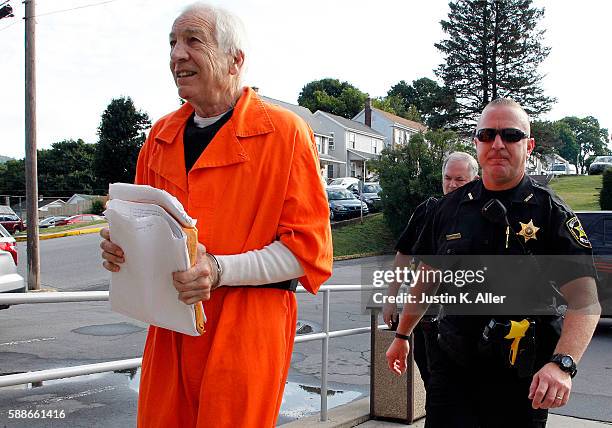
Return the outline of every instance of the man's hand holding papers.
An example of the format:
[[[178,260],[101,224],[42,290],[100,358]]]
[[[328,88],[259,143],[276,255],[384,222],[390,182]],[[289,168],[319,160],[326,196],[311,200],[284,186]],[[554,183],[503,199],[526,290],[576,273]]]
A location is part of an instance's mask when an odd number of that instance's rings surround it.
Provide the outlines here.
[[[189,269],[185,271],[173,273],[173,285],[179,293],[179,299],[186,304],[192,304],[201,301],[205,301],[210,299],[210,294],[213,284],[218,284],[217,271],[211,258],[207,255],[205,246],[198,242],[196,263]]]

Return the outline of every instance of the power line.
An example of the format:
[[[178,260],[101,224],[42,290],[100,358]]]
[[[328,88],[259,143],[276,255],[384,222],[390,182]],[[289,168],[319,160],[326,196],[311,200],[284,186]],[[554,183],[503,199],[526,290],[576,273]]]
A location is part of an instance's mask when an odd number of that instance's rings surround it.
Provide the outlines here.
[[[0,32],[1,32],[18,23],[20,21],[14,21],[14,22],[6,26],[1,29],[0,28]]]
[[[105,4],[111,3],[116,1],[118,0],[106,0],[106,1],[80,6],[75,7],[66,9],[58,10],[36,15],[33,17],[39,17],[51,15],[81,9],[98,6]]]

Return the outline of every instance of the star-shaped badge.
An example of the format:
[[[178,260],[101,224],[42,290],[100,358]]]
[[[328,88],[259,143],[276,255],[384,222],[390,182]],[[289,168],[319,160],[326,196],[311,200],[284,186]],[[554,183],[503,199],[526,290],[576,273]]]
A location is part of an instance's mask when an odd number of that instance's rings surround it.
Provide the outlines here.
[[[519,222],[521,227],[521,231],[517,233],[517,235],[523,236],[526,242],[530,239],[537,239],[536,234],[540,228],[535,226],[532,219],[527,224],[520,222]]]

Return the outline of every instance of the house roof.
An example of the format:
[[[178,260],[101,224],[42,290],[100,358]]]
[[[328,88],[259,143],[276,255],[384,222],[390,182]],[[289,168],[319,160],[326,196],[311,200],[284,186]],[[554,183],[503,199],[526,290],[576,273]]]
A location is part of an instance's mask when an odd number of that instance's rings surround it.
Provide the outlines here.
[[[346,162],[340,160],[330,155],[326,154],[319,154],[319,156],[320,160],[326,162],[331,163],[346,164]]]
[[[15,213],[11,207],[6,205],[0,205],[0,214],[10,214],[15,215]]]
[[[330,136],[329,135],[322,126],[319,120],[308,108],[268,97],[257,94],[264,101],[268,103],[280,106],[291,111],[299,116],[310,126],[313,131],[313,133],[326,136]]]
[[[354,149],[347,149],[347,151],[363,159],[376,159],[380,157],[380,155],[378,154],[365,152]]]
[[[326,112],[320,111],[320,110],[316,112],[327,116],[341,125],[342,127],[359,132],[377,136],[383,140],[384,136],[372,128],[360,122],[359,122]]]

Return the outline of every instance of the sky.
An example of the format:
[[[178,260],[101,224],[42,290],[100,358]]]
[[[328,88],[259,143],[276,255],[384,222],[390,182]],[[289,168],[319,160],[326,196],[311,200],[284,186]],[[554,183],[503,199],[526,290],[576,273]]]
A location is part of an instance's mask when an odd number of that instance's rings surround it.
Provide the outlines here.
[[[433,44],[444,38],[439,22],[447,17],[448,7],[446,0],[301,0],[225,0],[219,4],[240,16],[245,24],[249,39],[243,84],[259,87],[261,94],[295,104],[302,87],[310,81],[330,77],[349,82],[373,97],[384,96],[391,86],[401,80],[409,82],[422,77],[436,78],[433,70],[444,60]],[[169,69],[168,35],[174,18],[191,1],[173,0],[38,0],[36,5],[37,101],[37,148],[49,148],[53,142],[80,138],[89,143],[95,143],[102,112],[113,98],[130,95],[137,107],[148,113],[153,121],[178,107],[179,101]],[[569,115],[582,117],[592,115],[600,121],[601,126],[612,130],[610,55],[606,53],[612,39],[609,33],[612,2],[597,0],[536,0],[534,5],[546,8],[542,26],[546,30],[545,44],[553,49],[539,70],[546,75],[543,82],[546,94],[559,100],[543,119],[556,120]],[[0,20],[0,82],[0,155],[23,158],[25,151],[24,124],[24,6],[21,1],[11,0],[16,16]]]

